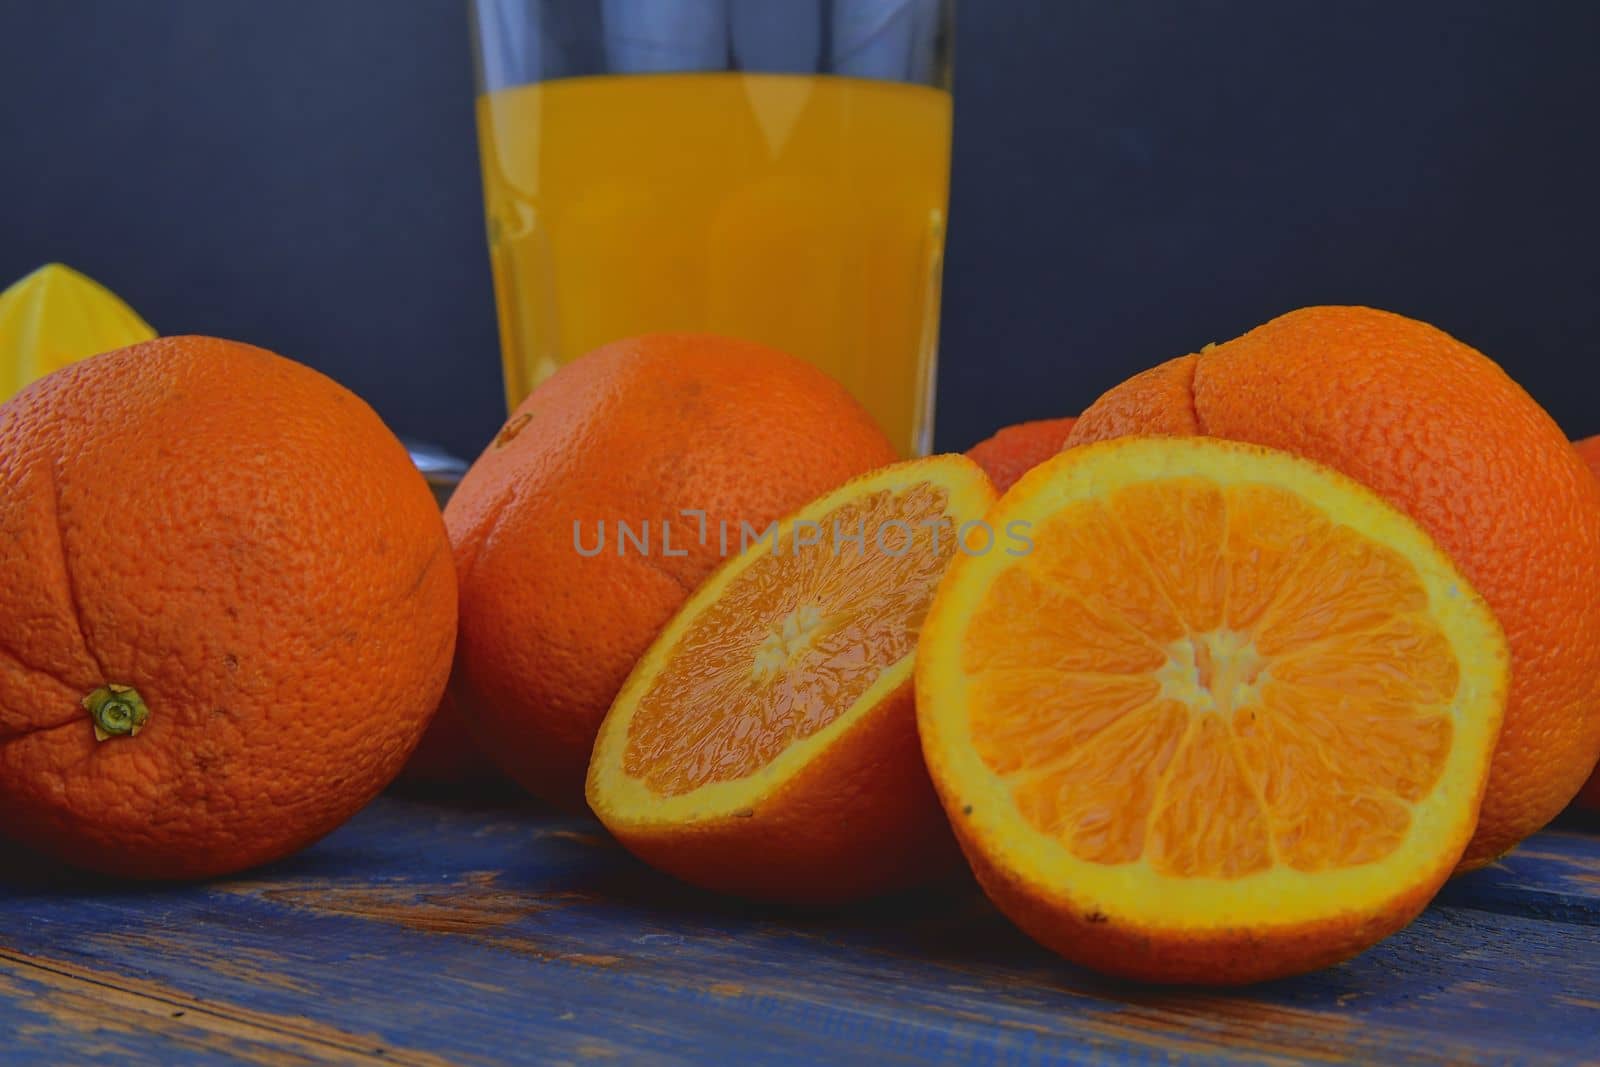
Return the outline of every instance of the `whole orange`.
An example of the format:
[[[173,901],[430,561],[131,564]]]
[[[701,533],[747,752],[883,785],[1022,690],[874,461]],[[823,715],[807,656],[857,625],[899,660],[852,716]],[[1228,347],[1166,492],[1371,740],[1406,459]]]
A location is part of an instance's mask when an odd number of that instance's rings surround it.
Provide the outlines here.
[[[999,493],[1004,493],[1026,472],[1061,451],[1076,421],[1073,416],[1022,422],[1002,428],[993,435],[968,449],[966,455],[982,467]]]
[[[708,335],[650,335],[606,345],[558,371],[523,402],[462,480],[445,510],[461,588],[461,627],[451,691],[471,721],[482,746],[510,777],[538,796],[567,807],[581,807],[588,762],[601,721],[629,672],[662,627],[711,569],[778,518],[856,475],[895,460],[894,450],[882,431],[840,385],[803,361],[756,344]]]
[[[1578,807],[1591,812],[1600,812],[1600,768],[1596,768],[1574,801]],[[1575,442],[1574,448],[1595,477],[1600,478],[1600,434]]]
[[[1364,483],[1406,512],[1434,537],[1493,609],[1507,636],[1513,660],[1510,696],[1477,828],[1460,868],[1483,866],[1543,826],[1573,798],[1600,754],[1600,488],[1547,413],[1493,361],[1429,324],[1363,307],[1313,307],[1288,313],[1232,341],[1163,364],[1112,389],[1081,416],[1068,445],[1131,434],[1203,434],[1254,443],[1306,455]]]
[[[455,583],[442,522],[428,489],[400,443],[361,399],[318,372],[258,348],[199,336],[150,341],[77,363],[42,379],[0,409],[0,797],[6,834],[75,865],[131,877],[204,877],[235,871],[287,855],[341,825],[395,776],[421,735],[445,685],[455,628]]]

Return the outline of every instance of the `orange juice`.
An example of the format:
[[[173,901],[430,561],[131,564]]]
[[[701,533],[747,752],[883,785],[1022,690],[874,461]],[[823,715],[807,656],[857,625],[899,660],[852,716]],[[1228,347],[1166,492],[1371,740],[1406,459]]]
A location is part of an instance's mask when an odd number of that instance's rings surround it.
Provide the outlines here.
[[[707,331],[757,340],[807,359],[839,380],[870,410],[904,454],[925,453],[930,446],[940,271],[948,181],[952,100],[942,89],[833,76],[717,73],[579,77],[507,88],[480,97],[478,111],[488,223],[508,400],[513,406],[560,365],[610,340],[651,331]]]

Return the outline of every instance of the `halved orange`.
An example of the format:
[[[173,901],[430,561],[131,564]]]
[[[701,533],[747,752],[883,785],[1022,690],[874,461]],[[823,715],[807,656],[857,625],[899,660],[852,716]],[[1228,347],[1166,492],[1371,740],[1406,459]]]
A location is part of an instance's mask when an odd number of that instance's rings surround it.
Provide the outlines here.
[[[900,463],[860,477],[798,511],[712,574],[659,635],[622,688],[602,725],[588,772],[589,805],[617,838],[643,860],[686,881],[717,890],[802,903],[827,903],[906,886],[960,861],[922,763],[912,700],[912,653],[936,584],[952,558],[984,537],[976,527],[995,496],[979,466],[954,455]]]
[[[1410,520],[1352,479],[1288,454],[1210,438],[1131,438],[1073,449],[1034,469],[997,503],[986,523],[1025,532],[1032,552],[959,557],[930,608],[917,658],[916,701],[927,766],[969,860],[989,897],[1030,935],[1070,959],[1114,974],[1165,982],[1242,983],[1300,972],[1352,956],[1411,921],[1448,876],[1472,835],[1507,692],[1508,650],[1496,619],[1446,555]]]

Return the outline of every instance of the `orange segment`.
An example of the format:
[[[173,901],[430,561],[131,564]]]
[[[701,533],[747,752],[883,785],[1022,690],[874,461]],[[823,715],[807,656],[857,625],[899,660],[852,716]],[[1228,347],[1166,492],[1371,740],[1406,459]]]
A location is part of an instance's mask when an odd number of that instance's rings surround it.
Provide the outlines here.
[[[1107,506],[1118,522],[1123,540],[1137,547],[1140,554],[1157,576],[1163,593],[1191,633],[1215,630],[1220,624],[1224,601],[1224,560],[1222,554],[1226,516],[1226,502],[1219,486],[1199,478],[1168,479],[1157,485],[1127,487],[1106,500]],[[1046,545],[1046,552],[1060,551],[1053,545]]]
[[[1426,598],[1411,564],[1392,550],[1362,538],[1347,528],[1333,528],[1303,553],[1292,581],[1282,580],[1279,595],[1257,627],[1258,643],[1264,653],[1271,654],[1336,634],[1358,633],[1427,611]],[[1278,525],[1297,529],[1298,520]]]
[[[1347,693],[1374,699],[1386,699],[1421,705],[1439,704],[1449,700],[1459,687],[1460,666],[1439,629],[1426,617],[1397,615],[1364,632],[1333,635],[1308,648],[1285,654],[1280,659],[1273,676],[1280,681],[1318,688],[1333,694]]]
[[[1408,920],[1453,867],[1469,840],[1503,709],[1509,653],[1493,617],[1446,557],[1411,521],[1355,482],[1287,454],[1210,439],[1125,439],[1065,453],[1027,475],[988,515],[989,525],[1031,528],[1031,555],[960,558],[938,590],[917,658],[918,712],[929,769],[979,874],[1000,905],[1059,952],[1123,973],[1176,980],[1237,980],[1296,971],[1319,959],[1347,955]]]
[[[1420,730],[1448,723],[1443,705],[1454,696],[1459,676],[1455,655],[1427,614],[1429,600],[1414,566],[1399,554],[1305,507],[1291,490],[1253,485],[1235,487],[1196,477],[1172,477],[1135,484],[1067,509],[1044,525],[1031,558],[997,576],[962,644],[963,663],[984,685],[976,699],[974,740],[990,769],[1070,763],[1077,778],[1095,782],[1112,773],[1124,789],[1120,817],[1154,820],[1151,861],[1162,872],[1230,877],[1269,866],[1272,810],[1260,797],[1269,784],[1261,766],[1239,760],[1233,709],[1250,702],[1266,717],[1297,714],[1302,736],[1325,762],[1343,768],[1337,784],[1348,790],[1385,792],[1436,776],[1449,750],[1435,745],[1407,752],[1409,776],[1383,775],[1386,758],[1401,758],[1369,735],[1352,735],[1347,718],[1323,716],[1341,693],[1371,701],[1392,700],[1390,714],[1419,717]],[[1068,672],[1100,671],[1133,675],[1119,680],[1125,691],[1168,695],[1196,714],[1176,761],[1109,767],[1129,754],[1099,750],[1075,729],[1125,712],[1116,689],[1082,690],[1078,679],[1055,674],[1055,693],[1036,676],[1039,709],[1066,708],[1078,713],[1031,729],[984,713],[994,698],[1009,699],[1010,679],[988,680],[986,671],[1031,665]],[[1360,811],[1382,821],[1382,833],[1349,838],[1346,857],[1335,841],[1323,841],[1319,863],[1366,862],[1378,847],[1397,847],[1410,820],[1404,808],[1384,806],[1380,794]],[[1252,625],[1241,631],[1223,626],[1234,571],[1245,572]],[[1252,541],[1229,536],[1231,506],[1241,494]],[[1304,773],[1271,783],[1277,791],[1304,792],[1324,779]],[[1296,546],[1301,555],[1260,561],[1259,544]],[[1052,823],[1075,855],[1076,822]],[[1362,753],[1367,759],[1340,764],[1334,753]],[[1284,804],[1309,805],[1315,796],[1280,797]],[[1061,814],[1030,799],[1024,810]],[[1360,709],[1370,719],[1383,704],[1369,702]],[[1289,707],[1282,682],[1298,686]],[[1163,799],[1153,810],[1146,799],[1156,791]]]
[[[1114,618],[1160,648],[1184,633],[1186,628],[1171,597],[1163,592],[1154,571],[1143,563],[1136,548],[1109,510],[1096,501],[1087,501],[1052,519],[1037,531],[1040,539],[1052,547],[1050,551],[1029,553],[1019,570],[1056,585],[1072,600],[1101,615]],[[1107,582],[1106,574],[1116,574],[1118,581]]]
[[[910,654],[939,576],[957,550],[955,530],[945,513],[949,493],[939,485],[915,484],[899,492],[885,489],[844,500],[839,507],[754,549],[771,555],[727,585],[719,599],[685,628],[669,658],[634,710],[623,759],[625,771],[662,795],[681,795],[708,783],[741,779],[766,765],[793,742],[812,736],[850,708],[888,667]]]
[[[987,763],[1002,775],[1036,767],[1059,765],[1062,753],[1080,751],[1094,736],[1127,715],[1154,703],[1160,692],[1160,684],[1148,676],[1078,675],[1063,686],[1063,675],[1051,669],[1023,668],[991,673],[989,686],[976,697],[972,712],[976,725],[975,738]]]
[[[590,767],[588,794],[592,808],[623,843],[648,861],[691,882],[723,890],[798,900],[840,899],[916,881],[954,851],[918,753],[911,697],[912,654],[936,586],[951,560],[964,551],[1003,551],[1004,542],[971,527],[993,502],[993,491],[979,467],[962,456],[944,456],[883,468],[823,497],[755,539],[697,590],[640,661],[605,719]]]
[[[1150,819],[1151,867],[1160,874],[1179,877],[1200,876],[1234,878],[1272,866],[1269,825],[1256,791],[1258,785],[1241,765],[1228,723],[1218,714],[1191,715],[1189,736],[1165,777],[1161,800]]]
[[[1036,624],[1014,634],[1014,641],[968,643],[959,651],[968,670],[1045,667],[1065,672],[1149,672],[1163,661],[1161,650],[1124,617],[1103,604],[1094,607],[1040,578],[1023,565],[1001,574],[989,599],[978,609],[993,628],[1002,628],[1018,613],[1026,613]]]
[[[1254,626],[1286,587],[1287,577],[1331,534],[1332,526],[1325,517],[1306,504],[1271,487],[1246,484],[1230,487],[1225,547],[1227,603],[1225,607],[1225,626],[1238,633]]]
[[[1122,717],[1040,773],[1018,777],[1014,793],[1018,810],[1037,830],[1065,841],[1069,849],[1082,858],[1104,863],[1132,862],[1142,854],[1147,819],[1155,801],[1157,784],[1180,744],[1188,723],[1187,711],[1174,701],[1163,701]]]

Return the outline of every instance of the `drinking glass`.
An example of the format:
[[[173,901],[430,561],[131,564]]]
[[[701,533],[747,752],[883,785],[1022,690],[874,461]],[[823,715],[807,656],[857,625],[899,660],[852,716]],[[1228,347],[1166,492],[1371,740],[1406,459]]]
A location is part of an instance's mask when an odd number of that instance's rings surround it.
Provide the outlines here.
[[[650,331],[706,331],[760,341],[803,358],[835,377],[874,415],[904,455],[925,454],[932,438],[939,295],[951,141],[950,52],[952,0],[471,0],[479,82],[478,132],[507,397],[512,407],[560,366],[605,342]]]

